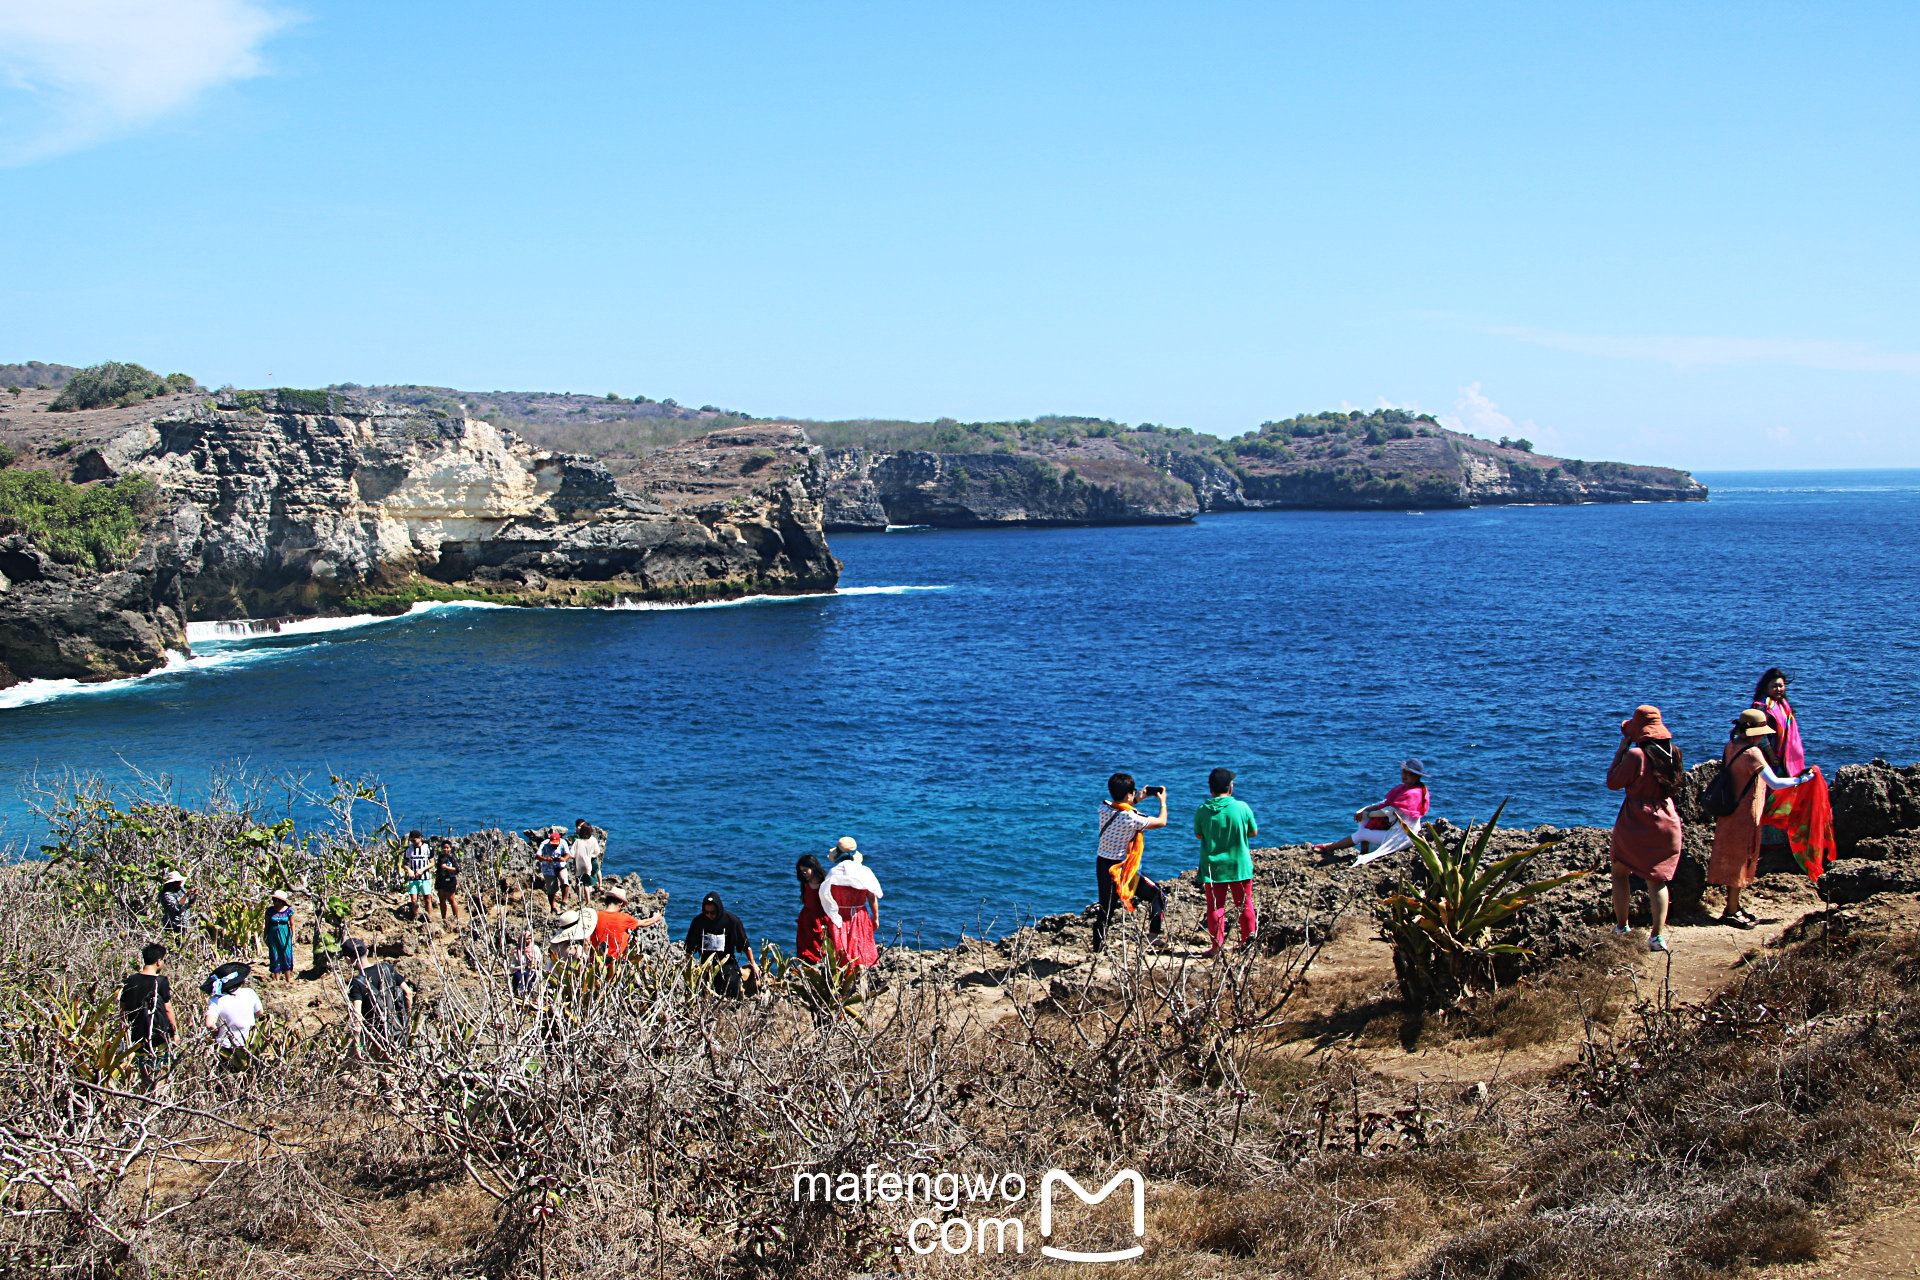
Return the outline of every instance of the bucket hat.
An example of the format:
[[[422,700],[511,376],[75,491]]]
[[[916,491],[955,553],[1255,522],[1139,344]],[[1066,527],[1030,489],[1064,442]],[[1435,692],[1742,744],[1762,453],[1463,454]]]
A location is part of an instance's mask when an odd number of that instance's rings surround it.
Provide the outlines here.
[[[1664,722],[1662,714],[1658,707],[1644,704],[1636,707],[1632,716],[1621,723],[1622,731],[1634,742],[1669,740],[1674,736]]]

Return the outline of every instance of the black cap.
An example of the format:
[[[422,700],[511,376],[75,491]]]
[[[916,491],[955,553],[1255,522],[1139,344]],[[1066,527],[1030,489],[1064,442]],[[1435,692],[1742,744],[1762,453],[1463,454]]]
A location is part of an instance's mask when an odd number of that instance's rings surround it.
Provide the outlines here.
[[[341,944],[341,954],[350,960],[358,960],[371,952],[367,942],[357,938],[348,938]]]

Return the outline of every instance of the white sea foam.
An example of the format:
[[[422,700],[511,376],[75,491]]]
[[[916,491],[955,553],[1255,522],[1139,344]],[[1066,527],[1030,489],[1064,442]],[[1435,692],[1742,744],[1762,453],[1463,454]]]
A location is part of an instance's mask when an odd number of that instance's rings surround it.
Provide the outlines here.
[[[164,666],[141,675],[89,684],[73,679],[42,679],[25,681],[0,691],[0,711],[66,697],[117,692],[157,678],[252,664],[303,650],[301,645],[253,645],[249,642],[287,636],[314,635],[388,622],[427,613],[459,609],[505,609],[513,606],[481,601],[416,602],[406,614],[188,623],[188,642],[200,649],[193,656],[169,650]],[[691,604],[626,601],[598,608],[620,611],[725,608],[826,599],[836,596],[889,595],[952,589],[947,585],[886,585],[853,587],[809,595],[760,595]]]
[[[185,654],[169,649],[165,665],[152,671],[136,676],[106,681],[84,683],[72,678],[27,680],[0,691],[0,710],[35,704],[70,695],[106,693],[124,689],[140,682],[189,669],[194,661]]]
[[[890,585],[841,588],[831,592],[775,595],[765,594],[751,595],[729,599],[684,603],[620,599],[611,605],[597,607],[611,611],[652,611],[731,608],[795,603],[803,601],[829,599],[839,596],[874,595],[895,595],[919,591],[942,591],[951,589],[950,585]]]
[[[279,636],[318,634],[389,622],[425,613],[456,608],[510,608],[495,602],[472,601],[415,602],[405,614],[387,615],[360,614],[337,617],[315,617],[235,620],[187,623],[187,636],[190,644],[231,644]]]

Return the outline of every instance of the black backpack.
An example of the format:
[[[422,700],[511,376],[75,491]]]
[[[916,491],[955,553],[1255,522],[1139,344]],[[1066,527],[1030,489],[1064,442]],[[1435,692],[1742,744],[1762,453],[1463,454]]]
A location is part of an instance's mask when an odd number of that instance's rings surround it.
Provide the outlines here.
[[[1702,806],[1711,816],[1722,817],[1730,815],[1738,809],[1757,779],[1757,772],[1744,789],[1736,794],[1733,788],[1733,772],[1730,762],[1724,762],[1720,767],[1702,795]]]
[[[404,1045],[410,1037],[410,1010],[402,979],[390,964],[381,963],[366,970],[361,976],[369,997],[366,1015],[369,1029],[388,1044]]]

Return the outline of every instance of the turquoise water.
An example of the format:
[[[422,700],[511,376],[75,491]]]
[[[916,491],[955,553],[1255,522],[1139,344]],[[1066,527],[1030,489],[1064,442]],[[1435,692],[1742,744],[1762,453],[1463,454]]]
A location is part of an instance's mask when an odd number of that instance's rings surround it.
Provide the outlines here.
[[[1148,841],[1149,871],[1193,865],[1186,820],[1213,765],[1230,765],[1273,842],[1338,837],[1351,810],[1389,786],[1401,756],[1421,755],[1436,774],[1436,809],[1458,820],[1486,815],[1506,795],[1515,822],[1609,823],[1616,804],[1601,781],[1623,717],[1641,700],[1662,705],[1692,761],[1714,751],[1765,666],[1789,667],[1811,760],[1831,767],[1872,757],[1920,760],[1920,719],[1913,706],[1920,631],[1910,605],[1920,578],[1920,472],[1708,474],[1709,504],[1512,508],[1427,513],[1249,512],[1174,527],[902,532],[836,536],[846,594],[688,609],[539,611],[454,607],[307,635],[200,644],[187,667],[102,689],[23,688],[0,694],[0,738],[14,779],[64,770],[171,775],[182,796],[204,791],[211,770],[241,764],[257,773],[378,774],[407,822],[451,831],[590,818],[613,832],[613,865],[669,887],[688,913],[706,889],[719,890],[757,936],[791,939],[794,857],[855,834],[888,891],[881,919],[933,942],[1026,912],[1077,908],[1090,898],[1093,809],[1113,768],[1170,787],[1178,821]],[[34,838],[34,818],[11,787],[0,801],[9,836]]]

